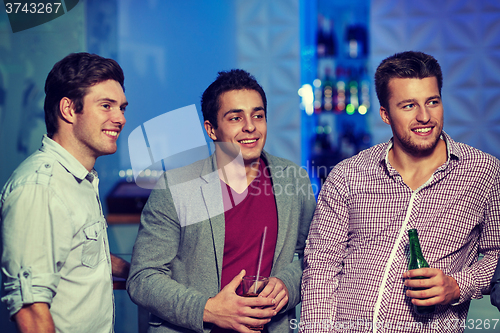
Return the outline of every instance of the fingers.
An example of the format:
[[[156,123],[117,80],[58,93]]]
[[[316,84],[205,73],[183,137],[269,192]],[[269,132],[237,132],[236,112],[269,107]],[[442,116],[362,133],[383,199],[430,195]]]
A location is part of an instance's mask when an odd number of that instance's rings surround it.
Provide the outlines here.
[[[260,297],[241,297],[240,301],[239,302],[242,306],[251,307],[249,308],[264,307],[268,307],[273,306],[278,302],[273,298],[262,297],[258,296]]]
[[[460,295],[460,289],[456,281],[453,277],[445,275],[441,270],[430,268],[411,270],[404,273],[407,277],[413,278],[404,281],[404,285],[412,289],[411,290],[407,290],[406,295],[412,298],[412,303],[416,305],[423,306],[438,304],[448,304],[455,300],[459,299]],[[414,277],[425,277],[420,279]]]
[[[232,291],[236,292],[236,288],[237,289],[246,273],[245,269],[244,271],[243,269],[238,275],[234,277],[232,281],[227,284],[223,289],[227,289],[226,288]]]
[[[441,272],[442,274],[442,271],[438,269],[432,268],[421,268],[419,269],[409,270],[403,273],[403,278],[412,279],[410,278],[421,277],[429,277],[429,278],[439,274]]]
[[[234,326],[233,329],[241,333],[255,333],[257,327],[266,325],[266,324],[270,322],[270,319],[261,319],[251,318],[247,318],[244,320],[239,324]]]
[[[287,304],[289,299],[288,294],[288,290],[285,285],[279,278],[271,277],[268,284],[264,290],[263,290],[259,296],[265,297],[269,299],[274,299],[275,301],[274,309],[278,312]]]
[[[266,286],[259,295],[260,296],[265,297],[269,297],[273,298],[276,296],[277,292],[275,292],[276,287],[276,283],[278,279],[276,278],[270,277],[269,280],[268,284]],[[273,294],[274,292],[274,296]]]
[[[286,290],[282,290],[277,296],[275,299],[277,300],[277,306],[276,304],[275,309],[277,312],[281,311],[284,306],[288,303],[289,299],[287,293],[284,291]]]

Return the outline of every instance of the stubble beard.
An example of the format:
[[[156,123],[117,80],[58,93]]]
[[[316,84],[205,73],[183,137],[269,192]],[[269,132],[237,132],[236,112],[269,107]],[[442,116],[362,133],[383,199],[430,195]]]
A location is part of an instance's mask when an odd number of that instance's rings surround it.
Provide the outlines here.
[[[440,139],[442,132],[442,127],[437,134],[434,138],[433,142],[418,144],[412,140],[410,135],[400,135],[397,130],[393,129],[394,136],[398,139],[404,151],[413,156],[419,157],[426,156],[432,154]],[[438,129],[435,126],[434,129]]]

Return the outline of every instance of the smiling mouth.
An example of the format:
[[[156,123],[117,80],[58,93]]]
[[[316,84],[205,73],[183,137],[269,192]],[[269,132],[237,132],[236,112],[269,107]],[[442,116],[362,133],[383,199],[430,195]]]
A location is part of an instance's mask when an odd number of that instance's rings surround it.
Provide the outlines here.
[[[431,131],[432,129],[432,127],[427,127],[425,128],[421,128],[413,129],[412,131],[419,133],[427,133]]]
[[[106,134],[110,136],[117,137],[119,132],[115,131],[111,131],[105,130],[103,132]]]
[[[238,141],[243,144],[248,144],[256,142],[258,139],[250,139],[246,140],[244,140]]]

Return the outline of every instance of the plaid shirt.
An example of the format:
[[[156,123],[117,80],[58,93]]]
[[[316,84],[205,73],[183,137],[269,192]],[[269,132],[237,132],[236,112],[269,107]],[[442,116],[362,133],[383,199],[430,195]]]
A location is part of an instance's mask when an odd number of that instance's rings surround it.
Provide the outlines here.
[[[470,301],[488,293],[490,283],[500,251],[500,163],[496,158],[464,144],[456,142],[443,132],[448,154],[447,162],[438,168],[427,182],[414,191],[405,184],[401,176],[390,164],[387,156],[393,140],[375,146],[339,163],[331,172],[320,192],[305,251],[305,266],[302,285],[302,309],[301,320],[298,324],[301,332],[457,332],[463,331]],[[410,298],[406,296],[402,275],[408,268],[408,240],[407,229],[417,228],[424,256],[431,267],[440,269],[447,275],[454,277],[460,288],[460,299],[455,303],[436,307],[435,314],[418,316],[413,310]],[[484,258],[478,261],[478,253],[484,254]]]

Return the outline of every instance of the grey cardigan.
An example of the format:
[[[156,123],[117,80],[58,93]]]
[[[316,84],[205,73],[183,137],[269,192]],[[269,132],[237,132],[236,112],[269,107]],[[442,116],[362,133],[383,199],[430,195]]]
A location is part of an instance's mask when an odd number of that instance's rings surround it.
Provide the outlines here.
[[[209,332],[214,325],[203,322],[204,307],[208,299],[216,295],[220,290],[225,231],[224,210],[215,154],[185,167],[166,172],[162,180],[152,192],[143,210],[138,235],[134,246],[127,289],[131,299],[151,313],[149,332]],[[289,292],[289,303],[268,325],[269,333],[281,333],[290,332],[290,320],[295,318],[295,307],[300,301],[300,285],[302,273],[302,261],[305,242],[316,203],[307,172],[290,161],[263,152],[262,157],[266,160],[271,174],[278,213],[278,234],[271,275],[283,280]],[[300,260],[293,260],[296,252]]]

